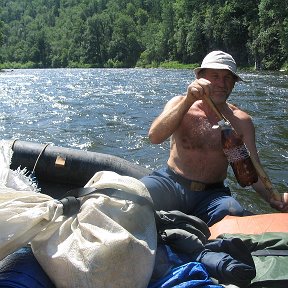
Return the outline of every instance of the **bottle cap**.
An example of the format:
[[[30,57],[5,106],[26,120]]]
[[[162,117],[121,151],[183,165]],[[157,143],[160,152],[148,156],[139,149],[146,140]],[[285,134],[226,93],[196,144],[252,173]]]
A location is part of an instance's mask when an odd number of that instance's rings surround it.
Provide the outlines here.
[[[222,127],[226,125],[227,125],[227,124],[224,119],[223,119],[219,121],[218,124],[221,128]]]

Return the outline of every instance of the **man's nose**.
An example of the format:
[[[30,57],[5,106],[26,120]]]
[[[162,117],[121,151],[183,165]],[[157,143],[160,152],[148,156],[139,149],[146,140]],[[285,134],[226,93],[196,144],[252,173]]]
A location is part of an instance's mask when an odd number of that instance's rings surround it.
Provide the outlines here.
[[[221,87],[225,87],[225,78],[223,77],[218,77],[216,81],[217,85]]]

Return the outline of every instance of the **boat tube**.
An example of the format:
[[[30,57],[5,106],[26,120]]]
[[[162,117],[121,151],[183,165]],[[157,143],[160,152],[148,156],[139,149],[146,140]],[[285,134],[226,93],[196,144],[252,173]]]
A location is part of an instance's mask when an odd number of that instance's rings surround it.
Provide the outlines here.
[[[83,187],[97,171],[112,171],[122,175],[130,176],[139,179],[152,172],[148,169],[140,166],[122,158],[112,155],[69,148],[60,147],[47,144],[41,144],[32,142],[16,140],[13,144],[13,153],[12,162],[10,167],[14,170],[19,167],[24,168],[33,173],[41,189],[41,192],[49,195],[55,198],[61,197],[67,190],[78,187]]]

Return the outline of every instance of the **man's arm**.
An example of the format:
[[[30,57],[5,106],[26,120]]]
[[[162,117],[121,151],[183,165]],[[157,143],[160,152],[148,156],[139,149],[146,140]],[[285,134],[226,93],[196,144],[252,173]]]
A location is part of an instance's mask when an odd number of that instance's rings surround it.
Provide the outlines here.
[[[150,140],[152,144],[157,144],[161,143],[170,137],[179,126],[184,116],[188,111],[195,101],[199,100],[203,98],[204,94],[209,95],[211,91],[210,82],[205,79],[197,79],[188,86],[187,90],[187,94],[184,96],[177,96],[171,99],[166,105],[163,111],[154,121],[151,126],[148,134]]]
[[[156,144],[161,143],[170,137],[173,133],[179,126],[184,116],[187,112],[193,103],[189,102],[186,96],[176,96],[169,101],[165,106],[163,111],[154,121],[151,126],[148,134],[150,139],[151,143]]]
[[[280,211],[284,212],[288,212],[288,193],[285,193],[281,194],[281,202],[280,200],[275,198],[275,196],[272,192],[267,189],[266,189],[264,184],[260,178],[258,178],[258,181],[252,185],[253,189],[268,203],[274,208]],[[244,135],[243,139],[250,153],[251,157],[252,157],[261,165],[258,155],[256,147],[255,138],[255,129],[253,124],[251,118],[246,116],[243,122],[243,130],[241,131],[246,131],[242,134]]]
[[[272,193],[266,189],[263,183],[260,178],[259,178],[257,182],[252,185],[253,189],[266,201],[270,204],[271,207],[279,211],[284,212],[288,212],[288,193],[281,193],[281,200],[275,198],[273,193]]]

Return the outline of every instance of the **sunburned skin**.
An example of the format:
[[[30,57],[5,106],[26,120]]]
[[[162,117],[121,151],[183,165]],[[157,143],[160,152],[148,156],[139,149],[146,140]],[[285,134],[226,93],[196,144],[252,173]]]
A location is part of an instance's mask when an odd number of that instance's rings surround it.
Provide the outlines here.
[[[212,116],[208,117],[203,106],[202,102],[197,101],[190,109],[184,117],[181,123],[181,125],[175,133],[176,137],[180,140],[184,149],[195,149],[204,150],[208,149],[209,151],[213,150],[220,151],[222,150],[221,141],[220,129],[213,129],[212,127],[217,123],[218,119]]]
[[[211,127],[217,123],[217,119],[211,117],[208,119],[204,111],[202,111],[196,104],[184,117],[179,128],[176,130],[171,138],[171,145],[170,156],[167,164],[176,172],[183,176],[192,180],[208,183],[223,181],[226,177],[227,166],[228,164],[222,148],[220,129],[214,129]]]
[[[206,149],[213,150],[217,150],[221,149],[220,134],[219,130],[213,129],[211,124],[209,122],[206,117],[193,117],[186,116],[183,120],[181,129],[179,132],[179,136],[180,142],[183,148],[189,150],[197,149],[201,149],[206,150]],[[182,130],[185,131],[185,133],[182,133]]]

